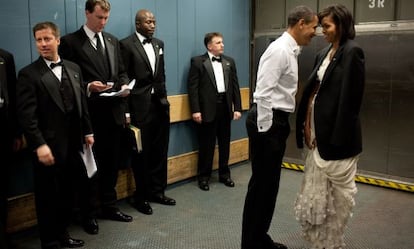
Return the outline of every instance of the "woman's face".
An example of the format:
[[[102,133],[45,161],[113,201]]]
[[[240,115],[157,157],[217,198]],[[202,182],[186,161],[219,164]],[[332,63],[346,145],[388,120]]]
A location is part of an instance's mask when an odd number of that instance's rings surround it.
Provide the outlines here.
[[[325,40],[330,43],[334,43],[338,41],[338,37],[337,28],[333,20],[331,15],[324,17],[321,22],[322,27],[322,31],[324,35]]]

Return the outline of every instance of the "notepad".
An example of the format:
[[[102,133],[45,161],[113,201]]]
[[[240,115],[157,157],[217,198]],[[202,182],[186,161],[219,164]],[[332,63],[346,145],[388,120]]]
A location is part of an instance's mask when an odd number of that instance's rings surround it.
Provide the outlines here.
[[[137,150],[138,153],[142,151],[143,147],[142,149],[142,144],[141,133],[140,129],[132,125],[129,126],[129,127],[134,133],[135,138],[136,142]]]
[[[133,79],[127,86],[129,87],[122,89],[118,91],[110,92],[105,92],[100,94],[100,96],[107,97],[117,96],[121,96],[122,95],[130,92],[133,88],[135,84],[135,79]]]

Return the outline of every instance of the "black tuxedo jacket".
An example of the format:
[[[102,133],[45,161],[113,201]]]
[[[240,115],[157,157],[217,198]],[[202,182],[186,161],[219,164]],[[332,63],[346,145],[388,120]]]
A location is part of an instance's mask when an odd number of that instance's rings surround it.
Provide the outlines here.
[[[364,54],[361,48],[352,40],[348,40],[339,47],[327,69],[321,82],[319,90],[315,99],[314,110],[314,118],[317,147],[322,158],[326,160],[337,160],[351,157],[359,154],[362,150],[362,140],[360,120],[359,116],[365,84],[365,63]],[[327,55],[331,47],[329,46],[318,53],[315,61],[315,65],[313,70],[304,89],[303,95],[298,108],[296,123],[296,138],[298,147],[303,149],[303,143],[304,139],[303,132],[307,109],[309,100],[315,87],[319,83],[317,80],[317,71],[322,62]]]
[[[153,46],[156,60],[155,63],[155,72],[152,71],[149,60],[143,47],[136,34],[135,33],[120,41],[123,60],[129,79],[135,79],[136,83],[129,96],[129,108],[131,115],[131,122],[135,125],[139,125],[145,122],[150,110],[151,98],[156,98],[159,104],[165,107],[167,114],[169,114],[169,104],[167,98],[167,94],[165,80],[164,47],[163,41],[153,37],[151,42]],[[154,89],[154,93],[151,94],[152,89]]]
[[[188,91],[191,111],[192,113],[201,112],[202,116],[203,122],[210,122],[214,120],[216,116],[216,107],[218,92],[214,72],[211,61],[207,52],[203,55],[192,57],[190,69],[188,76]],[[222,55],[222,63],[224,76],[224,80],[226,92],[227,107],[229,112],[229,119],[233,119],[233,110],[241,112],[241,99],[236,68],[234,60],[227,56]]]
[[[31,64],[23,68],[19,73],[17,87],[17,97],[18,119],[26,137],[29,147],[34,150],[41,145],[46,144],[51,148],[57,162],[63,162],[57,160],[65,160],[69,144],[69,134],[74,134],[65,128],[67,120],[63,101],[59,89],[60,82],[41,57]],[[72,127],[79,132],[79,150],[81,150],[85,135],[93,133],[91,126],[86,102],[86,98],[82,84],[82,75],[79,66],[67,60],[62,60],[73,90],[76,104],[76,109],[80,122],[79,127]]]
[[[99,60],[103,60],[98,57],[95,48],[91,45],[90,41],[82,26],[78,31],[61,37],[61,43],[59,47],[59,53],[62,58],[72,61],[81,67],[85,88],[90,81],[114,82],[113,90],[119,90],[123,84],[128,84],[129,80],[123,66],[118,39],[109,33],[102,32],[109,63],[109,78],[104,77],[107,73]],[[119,126],[125,124],[126,98],[115,97],[111,98],[105,97],[99,97],[99,93],[92,93],[88,100],[90,111],[92,118],[98,122],[108,122],[108,110],[112,110],[112,117]]]
[[[17,122],[15,106],[16,102],[16,77],[15,64],[14,59],[12,54],[0,48],[0,85],[2,96],[4,101],[3,106],[3,113],[5,116],[6,120],[4,120],[8,126],[7,132],[13,131],[13,134],[6,134],[12,137],[17,137],[19,133],[17,127]]]

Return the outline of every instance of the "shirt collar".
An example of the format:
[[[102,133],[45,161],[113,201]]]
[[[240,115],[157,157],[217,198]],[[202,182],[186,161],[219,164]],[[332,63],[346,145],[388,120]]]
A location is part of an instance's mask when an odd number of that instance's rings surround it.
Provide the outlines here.
[[[43,58],[43,59],[49,68],[52,62],[53,63],[57,63],[61,61],[61,59],[58,55],[58,60],[56,62],[48,60],[49,59]]]
[[[95,38],[95,32],[88,28],[87,25],[83,25],[83,28],[86,34],[90,40],[94,40]],[[98,34],[100,33],[102,32],[98,32]]]
[[[208,55],[211,61],[212,59],[212,57],[220,58],[222,56],[217,56],[213,55],[210,51],[207,51]]]
[[[136,34],[140,42],[143,43],[144,40],[147,39],[146,37],[139,33],[140,32],[135,31]]]
[[[296,57],[300,54],[302,47],[298,45],[296,41],[289,33],[285,31],[282,35],[286,40],[290,50]]]

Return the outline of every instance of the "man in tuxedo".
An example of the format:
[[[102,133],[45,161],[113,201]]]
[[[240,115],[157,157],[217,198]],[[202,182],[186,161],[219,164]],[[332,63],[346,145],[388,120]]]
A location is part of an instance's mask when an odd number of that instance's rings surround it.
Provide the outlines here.
[[[85,188],[81,192],[80,202],[82,217],[82,224],[86,232],[90,234],[97,234],[99,230],[98,224],[96,219],[98,214],[103,218],[117,221],[128,222],[132,221],[132,217],[123,213],[116,207],[117,195],[115,188],[118,176],[118,165],[120,161],[121,135],[127,121],[126,114],[126,97],[128,93],[115,97],[103,97],[99,95],[104,91],[116,91],[127,88],[128,78],[122,63],[118,39],[112,35],[103,31],[110,14],[110,3],[105,0],[87,0],[85,6],[86,23],[77,31],[62,37],[59,52],[63,58],[73,61],[81,67],[84,81],[84,86],[88,94],[88,105],[96,141],[94,149],[98,170],[97,179],[92,179],[89,195],[85,195]],[[96,186],[99,193],[96,199]]]
[[[33,153],[35,203],[42,249],[69,247],[82,247],[85,242],[70,237],[67,230],[69,224],[72,209],[73,191],[74,183],[81,175],[86,177],[86,170],[80,156],[84,143],[91,147],[94,142],[84,90],[82,86],[82,75],[79,66],[69,61],[61,60],[58,54],[58,46],[60,42],[59,28],[52,22],[37,23],[33,28],[34,37],[40,57],[34,62],[19,71],[17,87],[17,111],[18,119],[27,140],[29,148]]]
[[[129,78],[137,80],[129,98],[129,108],[131,116],[131,124],[137,127],[141,130],[142,142],[142,152],[134,154],[132,164],[136,186],[136,191],[134,195],[134,205],[137,210],[145,214],[152,214],[152,209],[148,201],[155,202],[166,205],[176,205],[175,200],[166,196],[165,191],[167,184],[167,172],[169,133],[170,125],[169,106],[165,84],[164,51],[164,42],[154,37],[156,22],[154,15],[150,11],[142,9],[138,11],[135,18],[136,32],[121,41],[121,49],[125,65]]]
[[[8,169],[8,165],[11,160],[13,151],[20,149],[22,142],[21,135],[17,126],[15,103],[16,99],[15,86],[16,88],[16,76],[14,58],[12,54],[5,50],[0,49],[0,157],[2,168],[1,166],[0,193],[0,248],[7,248],[6,232],[7,222],[7,191]]]
[[[202,55],[191,58],[191,65],[188,77],[188,92],[193,121],[197,124],[199,143],[198,174],[198,178],[199,188],[205,191],[209,191],[209,180],[211,176],[216,139],[217,138],[219,149],[219,181],[230,187],[234,187],[234,183],[230,175],[230,170],[228,165],[230,145],[231,125],[231,119],[238,120],[241,116],[241,100],[236,67],[234,60],[227,56],[223,55],[224,47],[223,38],[222,34],[216,32],[205,34],[204,42],[207,52]]]

